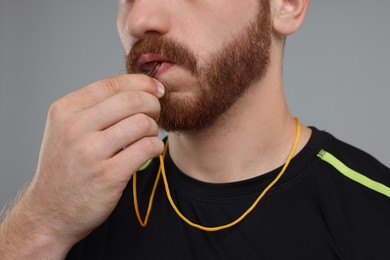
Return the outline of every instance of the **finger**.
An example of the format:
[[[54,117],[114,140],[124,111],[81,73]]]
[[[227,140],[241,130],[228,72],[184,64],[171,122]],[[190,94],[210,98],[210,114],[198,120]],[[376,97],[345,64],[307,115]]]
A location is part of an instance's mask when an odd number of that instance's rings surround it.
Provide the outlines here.
[[[164,91],[163,85],[153,78],[140,74],[125,74],[115,76],[98,81],[71,93],[60,99],[60,102],[65,104],[64,105],[68,108],[69,112],[78,111],[92,106],[118,93],[126,91],[143,91],[151,94],[159,98],[163,95]]]
[[[110,174],[114,174],[118,176],[124,182],[128,182],[135,171],[137,171],[145,162],[162,154],[164,149],[164,144],[162,140],[157,137],[145,137],[138,140],[130,146],[120,152],[113,157],[106,161],[106,165],[107,169],[111,169]]]
[[[112,157],[124,148],[130,146],[138,140],[144,137],[157,137],[159,130],[157,123],[153,119],[148,116],[144,114],[137,114],[123,120],[101,132],[101,142],[104,147],[104,151],[106,152],[105,159]]]
[[[103,130],[130,116],[141,113],[147,115],[152,118],[157,119],[160,112],[160,105],[159,101],[155,96],[145,92],[139,91],[128,91],[114,95],[98,104],[80,112],[85,122],[89,122],[87,128],[91,130]]]

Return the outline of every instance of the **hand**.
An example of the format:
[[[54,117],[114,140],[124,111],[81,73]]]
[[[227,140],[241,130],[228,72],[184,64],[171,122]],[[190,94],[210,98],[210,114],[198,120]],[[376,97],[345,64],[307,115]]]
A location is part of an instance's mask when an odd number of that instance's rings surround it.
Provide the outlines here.
[[[160,112],[160,106],[158,98],[162,96],[164,92],[163,86],[152,78],[142,75],[120,75],[93,83],[56,101],[51,107],[48,116],[36,174],[17,206],[13,211],[13,217],[24,212],[33,226],[41,226],[33,232],[39,232],[40,237],[46,236],[62,245],[68,250],[73,245],[88,234],[108,217],[116,205],[133,173],[149,159],[157,156],[162,153],[164,144],[158,137],[158,126],[155,122]]]

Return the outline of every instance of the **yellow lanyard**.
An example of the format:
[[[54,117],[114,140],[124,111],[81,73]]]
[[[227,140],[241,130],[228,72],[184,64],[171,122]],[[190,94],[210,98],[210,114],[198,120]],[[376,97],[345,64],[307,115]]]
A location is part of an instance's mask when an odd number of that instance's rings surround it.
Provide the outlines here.
[[[253,203],[242,215],[232,222],[224,225],[213,227],[208,227],[198,224],[194,223],[185,217],[179,210],[175,204],[171,196],[169,187],[165,171],[164,160],[166,153],[168,149],[168,140],[166,143],[165,148],[163,154],[159,156],[160,161],[160,165],[158,173],[156,178],[154,184],[151,195],[149,201],[146,215],[144,222],[142,219],[139,212],[136,185],[136,173],[134,173],[133,178],[133,194],[135,211],[139,222],[142,227],[146,227],[148,222],[149,217],[152,209],[153,201],[157,186],[162,174],[166,193],[166,195],[172,207],[178,216],[189,225],[204,231],[217,231],[221,230],[226,229],[235,225],[242,221],[248,214],[250,214],[264,196],[276,183],[282,176],[286,170],[292,159],[299,141],[300,133],[300,123],[298,118],[295,118],[296,124],[296,135],[295,140],[289,155],[285,164],[278,175],[276,177],[263,191]]]

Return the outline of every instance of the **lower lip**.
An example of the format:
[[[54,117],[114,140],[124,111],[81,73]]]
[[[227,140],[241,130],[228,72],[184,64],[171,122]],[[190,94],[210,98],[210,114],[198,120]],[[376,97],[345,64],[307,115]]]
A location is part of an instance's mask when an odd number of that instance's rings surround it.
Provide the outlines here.
[[[166,72],[172,67],[175,65],[172,63],[166,62],[162,62],[160,66],[157,71],[154,75],[155,78],[157,78],[161,76]]]

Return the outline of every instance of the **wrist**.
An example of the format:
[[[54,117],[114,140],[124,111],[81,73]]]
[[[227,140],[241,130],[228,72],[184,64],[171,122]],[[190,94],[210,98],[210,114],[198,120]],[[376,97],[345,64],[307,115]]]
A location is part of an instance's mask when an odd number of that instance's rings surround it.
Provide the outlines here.
[[[61,240],[61,238],[48,229],[44,219],[40,216],[36,215],[27,208],[23,206],[24,202],[20,200],[8,213],[0,224],[0,259],[64,259],[73,244]]]

